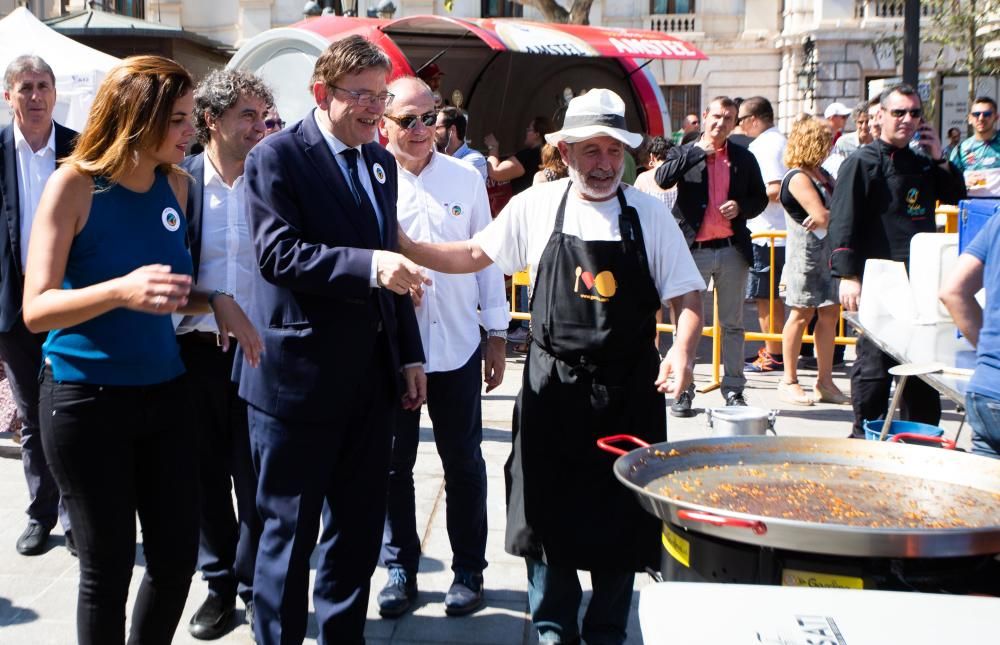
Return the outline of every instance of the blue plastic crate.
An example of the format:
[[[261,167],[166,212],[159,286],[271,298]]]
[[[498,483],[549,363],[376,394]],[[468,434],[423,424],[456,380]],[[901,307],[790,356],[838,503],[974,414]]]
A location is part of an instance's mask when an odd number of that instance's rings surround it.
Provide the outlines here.
[[[966,247],[970,244],[980,230],[985,226],[987,222],[1000,208],[1000,199],[967,199],[959,202],[959,253],[963,252]]]

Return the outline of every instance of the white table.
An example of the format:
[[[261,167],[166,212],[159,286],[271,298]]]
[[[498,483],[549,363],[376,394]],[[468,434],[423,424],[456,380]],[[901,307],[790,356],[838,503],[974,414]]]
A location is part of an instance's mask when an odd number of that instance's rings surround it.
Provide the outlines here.
[[[951,323],[942,323],[930,325],[920,325],[898,320],[890,316],[865,317],[863,321],[856,312],[843,312],[845,321],[869,339],[884,352],[901,363],[923,363],[938,362],[948,367],[967,370],[975,368],[976,350],[963,338],[957,338],[957,327]],[[939,372],[919,377],[958,405],[964,405],[968,377]]]
[[[884,591],[727,584],[665,582],[647,586],[641,592],[638,612],[644,642],[649,645],[986,645],[1000,641],[1000,598]]]

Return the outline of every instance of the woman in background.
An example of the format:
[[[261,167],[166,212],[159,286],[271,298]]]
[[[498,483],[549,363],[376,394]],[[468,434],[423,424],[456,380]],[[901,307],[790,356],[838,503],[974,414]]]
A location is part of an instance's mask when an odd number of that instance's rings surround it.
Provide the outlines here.
[[[780,201],[786,212],[786,262],[782,279],[786,287],[785,299],[789,312],[783,331],[782,351],[785,356],[783,378],[778,387],[779,397],[784,402],[801,405],[812,405],[816,401],[841,404],[851,401],[838,388],[832,378],[834,342],[839,314],[838,281],[832,277],[829,269],[831,250],[826,232],[829,221],[829,205],[834,186],[833,177],[820,166],[829,155],[833,137],[825,121],[807,115],[793,124],[784,155],[784,161],[788,170],[780,187]],[[818,318],[814,333],[818,373],[813,389],[815,399],[804,392],[797,378],[797,363],[804,331],[815,310]]]
[[[661,136],[656,136],[649,142],[648,151],[647,171],[639,174],[635,182],[634,187],[641,191],[654,196],[663,201],[668,210],[672,209],[677,197],[677,187],[675,186],[667,190],[661,189],[655,180],[655,169],[664,163],[667,151],[672,148],[674,144]]]
[[[135,516],[141,523],[146,570],[135,601],[129,643],[170,644],[184,606],[198,551],[195,442],[184,417],[186,394],[182,364],[170,314],[208,312],[210,305],[224,334],[233,333],[252,362],[256,362],[262,342],[231,296],[193,289],[183,210],[189,178],[177,167],[194,133],[192,79],[184,68],[173,61],[155,56],[130,57],[111,71],[99,89],[86,126],[73,153],[50,178],[37,211],[28,255],[23,312],[31,332],[50,331],[44,346],[40,404],[41,432],[45,452],[74,526],[80,564],[77,616],[78,642],[82,645],[113,645],[125,643],[125,606],[135,558]]]
[[[555,181],[568,176],[568,169],[562,158],[558,148],[547,143],[542,146],[540,169],[535,174],[533,180],[533,185]]]
[[[487,168],[489,178],[498,181],[510,181],[515,195],[530,187],[541,164],[541,151],[545,135],[556,129],[551,119],[543,116],[535,116],[528,125],[525,132],[524,147],[512,156],[502,161],[497,156],[499,149],[499,142],[492,133],[483,138],[487,148]]]

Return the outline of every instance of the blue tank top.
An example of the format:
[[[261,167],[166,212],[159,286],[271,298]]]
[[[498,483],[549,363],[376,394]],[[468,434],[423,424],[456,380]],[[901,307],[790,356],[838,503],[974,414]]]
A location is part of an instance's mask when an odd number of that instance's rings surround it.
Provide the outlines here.
[[[136,193],[116,184],[108,188],[107,183],[97,179],[88,221],[72,242],[62,285],[64,289],[81,288],[122,276],[142,266],[153,264],[169,265],[174,273],[192,274],[192,260],[185,244],[186,222],[166,175],[157,171],[153,186],[144,193]],[[105,385],[148,385],[170,381],[184,372],[170,315],[158,315],[117,308],[73,327],[52,330],[43,346],[43,353],[52,370],[54,380]]]

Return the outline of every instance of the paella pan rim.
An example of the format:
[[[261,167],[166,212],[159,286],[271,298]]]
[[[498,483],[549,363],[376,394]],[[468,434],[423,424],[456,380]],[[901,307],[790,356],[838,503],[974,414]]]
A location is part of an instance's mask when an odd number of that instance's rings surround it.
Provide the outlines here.
[[[811,553],[875,557],[954,557],[1000,553],[1000,526],[941,528],[866,527],[744,513],[687,502],[661,495],[647,488],[648,483],[673,472],[740,460],[745,465],[778,462],[787,454],[805,453],[813,457],[812,464],[843,464],[845,459],[866,459],[854,465],[870,469],[883,458],[897,470],[907,465],[915,470],[914,476],[928,481],[949,482],[948,476],[923,477],[922,472],[952,473],[965,485],[978,475],[993,482],[1000,482],[1000,462],[964,453],[920,446],[855,440],[808,437],[786,437],[741,436],[711,438],[659,443],[627,453],[615,460],[614,471],[617,478],[637,495],[641,506],[659,519],[690,530],[739,542]],[[764,523],[768,530],[760,536],[747,528],[715,525],[681,519],[677,513],[681,510],[699,511],[721,517]],[[695,465],[672,469],[669,464],[689,462],[693,456]],[[1000,495],[1000,487],[994,484],[980,489]]]

